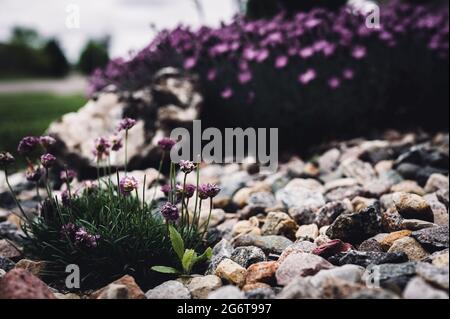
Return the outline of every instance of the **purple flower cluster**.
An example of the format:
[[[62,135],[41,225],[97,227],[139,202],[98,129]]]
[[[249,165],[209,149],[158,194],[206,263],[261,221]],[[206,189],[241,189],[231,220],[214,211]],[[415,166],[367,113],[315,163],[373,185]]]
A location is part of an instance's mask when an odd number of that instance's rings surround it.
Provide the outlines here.
[[[195,170],[196,166],[196,164],[190,161],[182,160],[179,163],[179,165],[180,169],[183,173],[188,174]]]
[[[43,167],[48,169],[49,168],[53,166],[56,162],[56,160],[57,160],[55,156],[49,153],[43,154],[40,158],[41,163]]]
[[[34,167],[33,165],[29,165],[25,173],[25,178],[26,176],[27,181],[36,183],[40,181],[40,180],[43,175],[42,169],[39,167]]]
[[[120,180],[119,185],[120,192],[125,196],[127,196],[131,194],[131,192],[135,191],[137,189],[138,185],[138,181],[134,177],[130,176],[125,176]]]
[[[135,126],[137,121],[134,119],[129,118],[125,118],[121,120],[119,124],[118,131],[123,131],[121,130],[127,131],[133,127]]]
[[[187,183],[184,187],[184,190],[182,185],[178,183],[177,183],[175,187],[175,193],[176,201],[180,201],[182,198],[184,192],[185,199],[186,198],[192,198],[194,195],[196,190],[196,186],[192,184]],[[167,198],[172,190],[172,187],[168,184],[161,186],[161,190],[163,193]]]
[[[90,233],[83,227],[78,226],[72,223],[68,223],[63,225],[61,229],[61,234],[63,238],[67,238],[76,245],[80,247],[89,248],[93,248],[97,247],[100,237],[99,235],[95,235]]]
[[[0,167],[5,168],[10,165],[14,163],[15,162],[15,158],[8,152],[0,152]]]
[[[40,138],[38,137],[32,136],[28,136],[23,138],[22,139],[19,143],[17,150],[19,154],[24,155],[26,155],[34,151],[39,144],[40,146]]]
[[[64,170],[60,172],[60,180],[64,183],[70,183],[77,177],[77,173],[73,170],[69,169],[71,170]]]
[[[91,87],[97,91],[110,83],[120,88],[133,82],[136,87],[145,85],[148,72],[152,69],[170,64],[200,73],[205,81],[216,81],[222,76],[230,83],[222,83],[218,93],[223,99],[230,99],[236,95],[236,87],[247,87],[248,93],[261,64],[271,65],[274,70],[271,74],[275,75],[289,65],[295,66],[297,77],[301,85],[307,85],[316,78],[332,89],[338,88],[341,84],[343,68],[352,67],[354,74],[364,60],[378,53],[381,47],[389,51],[408,42],[427,49],[437,58],[448,59],[448,10],[434,10],[424,6],[406,4],[399,1],[393,1],[381,9],[381,28],[367,28],[365,17],[351,12],[345,8],[336,12],[323,9],[315,9],[308,12],[301,12],[289,18],[282,13],[270,19],[252,21],[239,16],[231,23],[217,29],[205,27],[193,32],[189,27],[179,27],[171,31],[164,31],[146,48],[129,61],[121,60],[113,60],[104,71],[96,71],[91,80]],[[335,60],[339,70],[320,69],[320,61]],[[180,65],[176,65],[176,59],[168,51],[175,53],[179,60],[183,61]],[[347,61],[347,66],[338,64],[338,61]],[[163,60],[164,55],[169,60]]]
[[[198,191],[200,199],[204,200],[208,198],[214,198],[220,192],[220,188],[217,185],[208,183],[209,184],[204,184],[199,186]]]
[[[179,219],[179,211],[176,205],[170,204],[172,203],[166,202],[161,208],[161,213],[166,220],[171,221],[175,221]]]
[[[158,146],[164,151],[170,151],[176,143],[177,142],[169,138],[165,137],[166,138],[162,138],[159,142],[158,140]]]
[[[103,160],[105,158],[109,156],[110,152],[111,145],[110,141],[105,138],[101,137],[95,140],[95,144],[93,153],[97,161]]]

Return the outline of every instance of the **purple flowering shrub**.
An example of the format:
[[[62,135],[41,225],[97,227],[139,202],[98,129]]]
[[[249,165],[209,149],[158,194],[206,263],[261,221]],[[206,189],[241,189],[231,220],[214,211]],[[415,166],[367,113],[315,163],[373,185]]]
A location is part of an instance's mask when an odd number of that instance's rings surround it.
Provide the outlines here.
[[[319,9],[298,13],[291,17],[281,14],[269,19],[251,20],[239,16],[232,22],[216,29],[203,27],[196,31],[181,26],[171,31],[163,31],[150,45],[128,61],[120,59],[113,61],[103,70],[97,70],[90,80],[91,92],[96,92],[112,84],[118,91],[135,90],[146,86],[155,70],[170,65],[199,75],[205,102],[200,119],[216,127],[279,127],[281,136],[295,139],[299,144],[312,143],[329,136],[334,137],[366,133],[373,128],[422,126],[429,129],[448,127],[448,9],[408,4],[393,1],[381,9],[381,28],[367,28],[365,16],[352,13],[345,8],[335,11]]]

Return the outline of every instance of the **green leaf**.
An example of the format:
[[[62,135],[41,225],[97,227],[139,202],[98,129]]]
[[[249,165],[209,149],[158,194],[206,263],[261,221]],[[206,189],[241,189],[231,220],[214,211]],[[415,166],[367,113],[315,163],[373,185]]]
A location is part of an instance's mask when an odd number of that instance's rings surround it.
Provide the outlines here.
[[[182,259],[182,263],[183,269],[186,274],[188,274],[190,273],[195,262],[197,258],[197,255],[195,251],[191,249],[187,250],[186,250],[184,254]]]
[[[171,225],[169,227],[169,234],[173,249],[181,261],[183,260],[184,252],[185,254],[184,242],[179,232]]]
[[[151,267],[152,270],[158,272],[168,274],[179,274],[179,272],[178,270],[171,267],[163,266],[155,266]]]
[[[209,246],[204,252],[204,253],[196,258],[193,264],[195,265],[197,262],[201,262],[206,261],[211,259],[212,255],[212,250]]]

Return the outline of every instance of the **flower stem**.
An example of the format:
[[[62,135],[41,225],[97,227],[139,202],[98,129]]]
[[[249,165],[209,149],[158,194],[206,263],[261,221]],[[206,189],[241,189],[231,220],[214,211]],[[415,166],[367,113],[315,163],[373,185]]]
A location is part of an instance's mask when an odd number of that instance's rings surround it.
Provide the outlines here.
[[[8,187],[15,202],[21,212],[26,219],[27,217],[27,216],[24,211],[17,198],[11,186],[9,181],[7,169],[5,167],[4,173],[5,171],[5,179]]]
[[[125,132],[125,165],[124,163],[125,177],[127,174],[128,158],[128,150],[127,152],[128,144],[128,128]]]

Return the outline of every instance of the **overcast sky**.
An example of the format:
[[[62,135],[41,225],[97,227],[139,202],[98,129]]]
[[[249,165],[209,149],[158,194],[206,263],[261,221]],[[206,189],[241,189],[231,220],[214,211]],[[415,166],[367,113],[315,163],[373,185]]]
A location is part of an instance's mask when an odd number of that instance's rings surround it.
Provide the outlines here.
[[[9,38],[11,27],[18,25],[36,28],[45,37],[54,36],[59,38],[68,57],[73,61],[77,59],[81,48],[88,38],[101,36],[107,34],[112,36],[110,52],[113,57],[126,56],[130,50],[138,50],[150,42],[154,34],[150,26],[151,22],[159,29],[175,26],[180,23],[191,25],[195,27],[201,24],[217,25],[222,21],[229,21],[237,9],[233,0],[200,0],[203,5],[205,13],[205,21],[201,21],[192,0],[0,0],[0,41]],[[70,29],[66,27],[67,15],[66,11],[71,3],[78,6],[80,15],[80,29]]]

